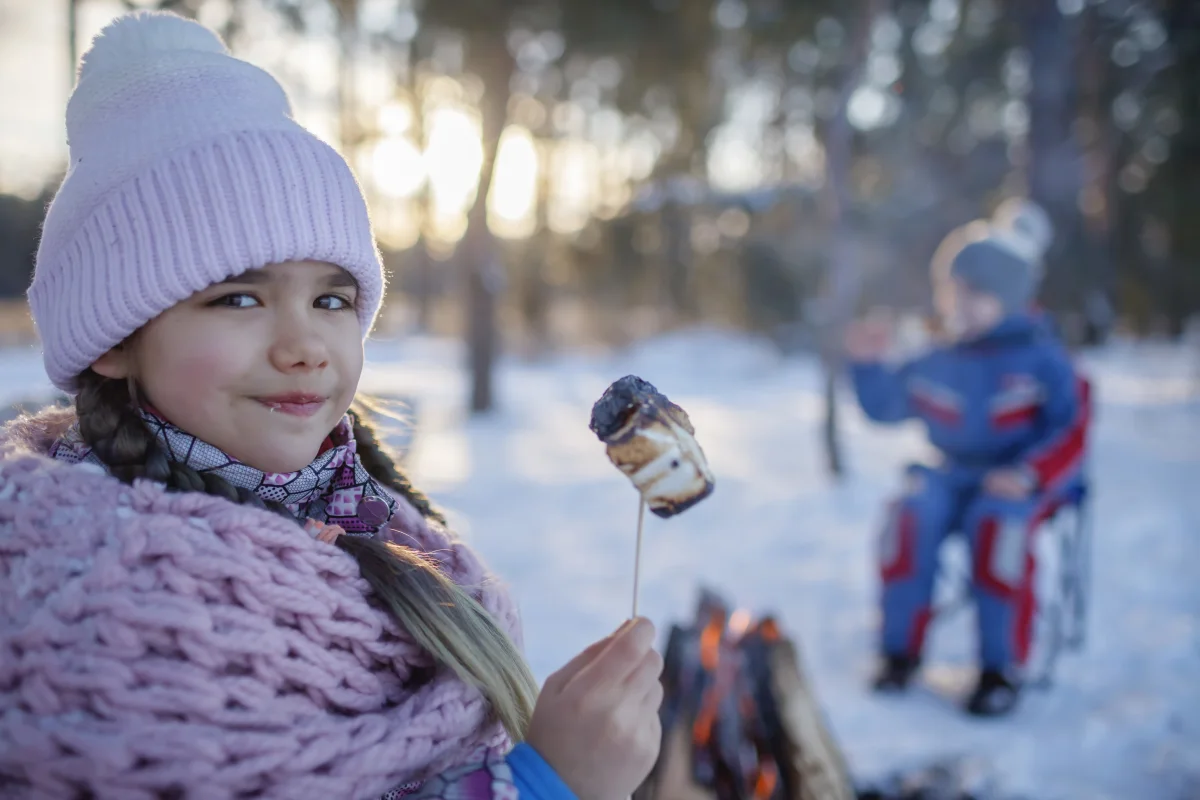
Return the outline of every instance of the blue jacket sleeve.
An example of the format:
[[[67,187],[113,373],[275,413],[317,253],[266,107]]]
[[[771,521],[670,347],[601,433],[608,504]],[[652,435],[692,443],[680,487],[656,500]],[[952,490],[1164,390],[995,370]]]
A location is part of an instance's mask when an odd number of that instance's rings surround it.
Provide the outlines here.
[[[525,742],[516,746],[508,755],[507,759],[520,800],[576,800],[576,796],[552,768],[535,749]]]
[[[440,774],[424,782],[415,794],[409,795],[399,792],[387,795],[388,800],[394,796],[409,800],[576,800],[576,797],[557,774],[529,744],[519,744],[505,756],[498,751],[491,750],[468,763]]]
[[[917,362],[909,362],[894,370],[881,362],[853,362],[850,367],[851,377],[858,401],[864,413],[872,420],[883,423],[900,422],[914,416],[907,390],[907,380]]]
[[[1082,458],[1088,417],[1088,410],[1081,391],[1081,383],[1067,354],[1056,341],[1047,344],[1039,369],[1040,377],[1045,393],[1040,411],[1041,418],[1040,435],[1019,459],[1019,466],[1030,474],[1040,491],[1054,487],[1073,474]]]

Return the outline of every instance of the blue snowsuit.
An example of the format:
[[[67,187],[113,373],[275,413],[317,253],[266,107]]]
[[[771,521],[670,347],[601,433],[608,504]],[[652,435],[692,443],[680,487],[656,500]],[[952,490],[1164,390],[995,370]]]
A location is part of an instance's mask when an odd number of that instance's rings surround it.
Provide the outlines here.
[[[982,667],[1004,670],[1023,663],[1028,652],[1033,610],[1033,568],[1031,533],[1066,486],[1077,476],[1086,424],[1086,404],[1067,352],[1037,317],[1014,314],[979,339],[942,348],[894,369],[879,363],[854,363],[851,367],[854,386],[863,411],[876,422],[893,423],[916,417],[926,423],[931,441],[945,457],[940,467],[912,467],[904,494],[891,507],[880,550],[883,597],[882,647],[885,654],[919,656],[929,620],[939,545],[950,532],[961,531],[968,539],[972,563],[972,589],[978,608]],[[1028,501],[1011,501],[987,494],[981,486],[985,473],[998,468],[1018,468],[1030,478],[1035,489]]]

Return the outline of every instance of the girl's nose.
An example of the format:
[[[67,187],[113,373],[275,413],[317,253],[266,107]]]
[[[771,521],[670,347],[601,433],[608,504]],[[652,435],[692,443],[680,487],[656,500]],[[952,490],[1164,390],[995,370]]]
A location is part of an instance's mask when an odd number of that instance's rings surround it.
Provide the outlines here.
[[[312,326],[298,320],[280,326],[270,352],[270,358],[274,367],[282,372],[305,372],[325,368],[329,362],[329,348],[320,334]]]

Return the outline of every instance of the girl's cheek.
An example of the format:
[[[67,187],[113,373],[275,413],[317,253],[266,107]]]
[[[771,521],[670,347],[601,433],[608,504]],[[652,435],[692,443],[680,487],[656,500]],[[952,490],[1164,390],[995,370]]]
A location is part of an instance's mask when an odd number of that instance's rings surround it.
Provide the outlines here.
[[[141,367],[147,384],[176,396],[188,396],[225,383],[226,379],[238,371],[235,363],[239,350],[215,336],[177,341],[169,349],[151,354],[150,363],[143,363]]]

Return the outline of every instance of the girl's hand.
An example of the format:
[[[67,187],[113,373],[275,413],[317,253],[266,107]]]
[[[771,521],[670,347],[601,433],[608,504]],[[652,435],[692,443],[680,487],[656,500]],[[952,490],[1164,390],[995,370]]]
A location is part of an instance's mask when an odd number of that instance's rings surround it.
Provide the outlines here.
[[[856,361],[881,361],[890,348],[892,341],[892,326],[890,321],[880,318],[869,318],[850,324],[845,335],[845,350],[850,359]]]
[[[547,680],[537,702],[529,730],[528,741],[581,800],[625,800],[642,784],[656,761],[661,743],[661,725],[658,713],[664,694],[659,679],[664,665],[661,657],[653,648],[655,628],[647,619],[631,620],[613,634],[587,648]]]

